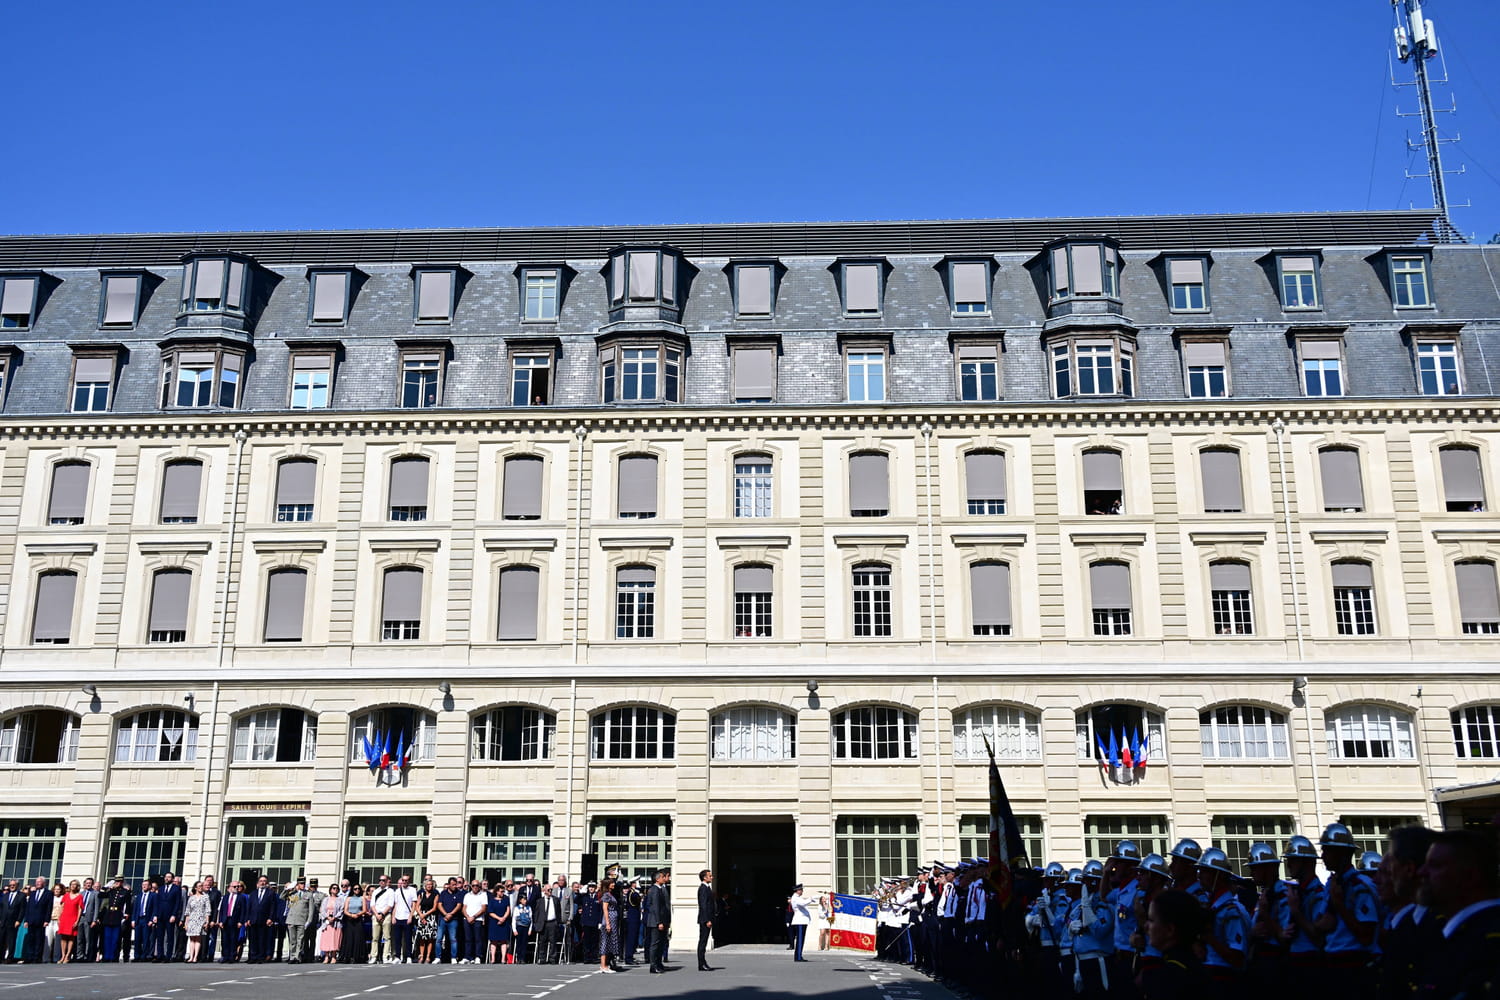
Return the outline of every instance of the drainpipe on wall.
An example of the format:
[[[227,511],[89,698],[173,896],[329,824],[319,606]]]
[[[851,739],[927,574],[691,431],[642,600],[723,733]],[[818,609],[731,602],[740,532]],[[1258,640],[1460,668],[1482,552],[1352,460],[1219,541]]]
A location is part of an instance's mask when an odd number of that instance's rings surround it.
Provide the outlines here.
[[[244,448],[248,437],[246,431],[242,428],[236,430],[233,436],[236,443],[235,470],[232,491],[229,530],[224,556],[224,563],[220,597],[216,660],[209,725],[206,764],[201,805],[197,854],[199,873],[203,870],[206,841],[206,827],[216,751],[217,721],[222,674],[226,653],[228,608],[239,517]]]
[[[571,866],[573,843],[574,765],[576,756],[577,730],[576,706],[577,702],[577,683],[575,678],[570,680],[570,694],[568,760],[566,811],[566,841],[565,856],[563,860],[565,866]],[[566,867],[569,874],[581,874]]]
[[[919,428],[924,440],[927,554],[926,580],[929,612],[929,659],[935,666],[938,658],[937,643],[938,611],[935,592],[935,578],[937,573],[934,519],[934,508],[937,501],[931,451],[934,426],[925,420]],[[938,852],[942,855],[946,842],[946,826],[943,802],[940,740],[938,719],[939,703],[937,676],[932,676],[933,716],[931,731],[931,744],[933,756],[938,824]]]
[[[581,537],[584,512],[584,502],[582,494],[583,478],[583,451],[587,430],[582,424],[573,428],[577,440],[576,473],[577,507],[575,514],[574,537],[574,571],[572,577],[573,626],[572,657],[575,666],[579,660],[579,634],[582,626],[580,598],[580,581],[582,577],[581,562]]]
[[[1300,570],[1292,524],[1285,451],[1286,423],[1278,416],[1271,425],[1277,441],[1279,487],[1283,508],[1283,522],[1294,615],[1294,628],[1299,662],[1305,661],[1305,642],[1299,578]],[[1320,830],[1324,823],[1317,750],[1318,744],[1313,727],[1310,705],[1307,696],[1307,678],[1299,675],[1294,681],[1294,695],[1300,693],[1303,699],[1302,707],[1309,747],[1309,757],[1316,823]]]

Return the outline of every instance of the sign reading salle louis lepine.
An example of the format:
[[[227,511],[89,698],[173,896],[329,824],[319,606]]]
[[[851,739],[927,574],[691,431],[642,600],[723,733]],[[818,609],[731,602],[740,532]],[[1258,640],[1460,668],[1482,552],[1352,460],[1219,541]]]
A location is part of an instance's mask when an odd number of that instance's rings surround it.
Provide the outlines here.
[[[223,809],[225,813],[238,812],[303,812],[310,811],[311,802],[305,801],[298,802],[279,802],[225,803]]]

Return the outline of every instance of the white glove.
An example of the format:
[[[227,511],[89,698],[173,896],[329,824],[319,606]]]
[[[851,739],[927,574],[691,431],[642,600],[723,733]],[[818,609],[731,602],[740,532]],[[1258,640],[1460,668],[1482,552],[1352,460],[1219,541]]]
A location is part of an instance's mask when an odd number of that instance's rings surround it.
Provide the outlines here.
[[[1083,930],[1084,926],[1081,920],[1076,919],[1071,921],[1068,926],[1071,933],[1075,935],[1079,934]]]

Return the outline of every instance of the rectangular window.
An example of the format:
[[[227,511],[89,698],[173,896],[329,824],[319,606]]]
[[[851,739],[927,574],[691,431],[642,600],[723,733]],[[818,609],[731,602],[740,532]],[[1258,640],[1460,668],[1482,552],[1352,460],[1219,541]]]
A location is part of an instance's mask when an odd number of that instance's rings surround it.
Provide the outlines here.
[[[769,345],[740,347],[733,350],[733,389],[735,402],[740,403],[772,402],[775,398],[777,381],[777,348]]]
[[[858,567],[853,570],[852,582],[853,636],[858,637],[889,637],[893,635],[891,572],[887,567]]]
[[[88,494],[91,466],[85,462],[68,461],[53,465],[51,490],[48,508],[48,525],[78,525],[84,523]]]
[[[342,271],[332,272],[314,272],[310,277],[312,291],[309,320],[313,324],[342,324],[346,318],[350,286],[350,273]]]
[[[656,579],[655,570],[648,567],[626,567],[618,570],[616,589],[616,639],[641,639],[654,637],[655,585]]]
[[[890,503],[889,474],[889,457],[883,452],[865,452],[851,455],[849,459],[850,493],[850,517],[883,517],[889,513]]]
[[[624,817],[595,817],[592,822],[589,850],[598,856],[601,870],[618,863],[622,879],[640,879],[647,883],[654,879],[656,871],[672,864],[672,819],[666,816],[628,816]]]
[[[552,384],[552,355],[548,353],[517,354],[512,357],[512,406],[543,406],[549,404]]]
[[[1341,342],[1337,340],[1299,341],[1305,395],[1311,396],[1342,396],[1344,387],[1341,372]]]
[[[1123,563],[1094,563],[1089,569],[1092,606],[1093,634],[1097,636],[1120,636],[1132,634],[1132,609],[1129,567]]]
[[[976,636],[1006,636],[1012,634],[1012,625],[1010,587],[1010,565],[999,562],[980,562],[970,565],[970,589],[972,634]]]
[[[850,402],[880,402],[886,399],[885,378],[886,352],[875,350],[851,350],[847,355],[847,397]]]
[[[452,315],[456,272],[449,270],[416,271],[416,300],[415,318],[417,322],[445,323],[451,321]]]
[[[617,505],[619,517],[634,519],[651,519],[657,517],[658,499],[658,460],[656,456],[644,455],[623,456],[618,462]]]
[[[187,621],[191,594],[192,574],[185,570],[158,570],[153,575],[148,630],[148,643],[182,643],[186,641]]]
[[[1318,285],[1318,275],[1317,258],[1308,256],[1278,258],[1282,307],[1287,310],[1315,310],[1321,307]]]
[[[428,846],[429,824],[427,817],[364,817],[350,820],[348,826],[347,859],[345,867],[356,870],[358,881],[365,884],[375,883],[383,874],[395,880],[404,875],[415,881],[428,870]]]
[[[58,571],[45,573],[38,577],[33,620],[32,643],[59,645],[70,643],[73,621],[73,613],[78,579],[77,573]],[[4,760],[4,754],[0,752],[0,760]],[[22,716],[23,720],[29,720],[29,716]],[[0,736],[0,746],[4,737]]]
[[[1424,395],[1456,395],[1461,393],[1458,344],[1450,341],[1416,343],[1417,371],[1419,392]]]
[[[629,298],[633,301],[651,301],[657,299],[657,270],[661,254],[654,252],[640,251],[628,253],[629,273]]]
[[[520,882],[528,875],[534,875],[543,886],[550,878],[549,864],[551,829],[547,817],[476,817],[470,821],[468,878],[490,881],[492,888],[507,879]]]
[[[112,875],[121,875],[126,885],[135,886],[146,877],[157,877],[166,872],[182,872],[186,842],[186,824],[182,819],[113,819],[109,823],[105,869]]]
[[[977,262],[959,262],[951,265],[951,280],[953,291],[953,313],[971,315],[989,313],[988,299],[989,269],[987,263]]]
[[[558,317],[559,299],[559,274],[555,271],[526,271],[525,276],[525,320],[535,322],[555,321]]]
[[[232,818],[228,821],[226,833],[227,855],[227,873],[230,878],[244,880],[254,875],[267,877],[273,886],[285,885],[304,875],[307,834],[307,819],[300,816]]]
[[[77,356],[74,361],[72,412],[105,412],[109,409],[110,395],[114,378],[115,360],[114,356]]]
[[[164,379],[166,383],[166,405],[187,408],[215,407],[230,408],[236,407],[244,360],[241,354],[220,350],[181,350],[164,356]]]
[[[1341,815],[1338,820],[1349,828],[1355,844],[1356,857],[1367,850],[1382,854],[1385,850],[1390,832],[1401,827],[1423,825],[1423,818],[1416,816],[1361,816]]]
[[[880,265],[873,263],[845,264],[843,268],[844,290],[844,306],[846,314],[874,316],[881,312],[880,282]]]
[[[1462,446],[1448,446],[1440,449],[1439,455],[1444,491],[1445,511],[1477,513],[1486,510],[1486,499],[1480,454],[1477,448]]]
[[[656,348],[622,348],[620,352],[620,370],[619,399],[627,402],[644,401],[655,401],[658,397],[657,380],[659,376],[660,351]]]
[[[964,455],[965,465],[966,511],[971,515],[1000,515],[1006,513],[1006,480],[1005,455],[997,451],[973,451]]]
[[[1052,349],[1055,393],[1060,398],[1071,396],[1133,395],[1133,352],[1128,344],[1111,341],[1077,341],[1055,345]]]
[[[141,280],[140,275],[108,275],[103,278],[100,324],[102,328],[130,328],[136,324]]]
[[[502,518],[506,520],[540,520],[542,512],[544,459],[539,456],[518,455],[507,457],[503,463]]]
[[[1200,475],[1202,482],[1204,513],[1241,513],[1244,508],[1241,469],[1239,452],[1231,448],[1205,448],[1200,453]]]
[[[163,480],[159,511],[161,524],[196,524],[199,519],[203,463],[193,460],[175,460],[166,464],[163,470]]]
[[[965,815],[959,819],[959,854],[966,858],[987,857],[989,853],[989,817],[985,815]],[[1043,819],[1040,815],[1015,815],[1025,849],[1027,862],[1039,866],[1044,863]]]
[[[49,885],[60,879],[66,838],[66,822],[62,820],[33,820],[12,818],[0,822],[0,881],[14,880],[27,888],[36,876],[43,876]]]
[[[773,570],[767,566],[737,566],[733,570],[735,629],[735,636],[739,638],[770,638],[772,634],[773,596]]]
[[[1427,270],[1427,258],[1423,256],[1394,256],[1389,259],[1394,305],[1398,308],[1409,308],[1428,307],[1432,305]]]
[[[409,566],[387,569],[384,574],[381,616],[382,626],[381,641],[415,641],[421,638],[423,571],[419,568]]]
[[[1170,848],[1167,817],[1160,815],[1090,815],[1085,818],[1085,852],[1088,857],[1108,858],[1120,839],[1130,839],[1137,843],[1142,856],[1152,852],[1167,857]]]
[[[392,521],[426,521],[428,511],[430,461],[423,457],[404,457],[391,461],[388,501],[388,519]]]
[[[306,605],[307,570],[295,568],[280,568],[271,571],[267,576],[266,612],[264,638],[266,642],[301,642],[303,638],[303,628]]]
[[[1495,564],[1488,561],[1465,561],[1454,564],[1462,633],[1469,635],[1500,635],[1500,589],[1497,585]]]
[[[0,281],[0,329],[29,329],[32,323],[37,295],[38,278],[30,277],[2,277]]]
[[[836,825],[835,890],[840,893],[865,893],[880,885],[884,879],[905,879],[918,868],[919,824],[916,817],[839,817]]]
[[[1369,563],[1341,562],[1333,564],[1332,575],[1336,632],[1340,635],[1372,635],[1376,633],[1376,623],[1373,599],[1373,573]]]
[[[1258,842],[1268,843],[1280,856],[1296,827],[1292,818],[1269,816],[1214,816],[1211,824],[1213,844],[1223,850],[1234,869],[1241,877],[1248,878],[1251,872],[1248,866],[1251,845]]]
[[[290,381],[290,406],[294,409],[319,409],[330,406],[333,357],[332,353],[292,353],[290,357],[291,372]]]
[[[317,462],[309,459],[287,459],[278,463],[275,499],[275,519],[279,522],[313,521]]]
[[[966,401],[995,401],[1000,399],[1000,371],[998,344],[960,344],[955,349],[958,379],[958,394],[960,399]]]
[[[1207,266],[1204,258],[1179,258],[1166,261],[1170,288],[1171,310],[1175,312],[1188,311],[1205,311],[1208,307],[1207,285],[1206,276]]]
[[[401,407],[406,408],[429,408],[438,406],[441,398],[442,356],[435,353],[403,354],[402,361]]]
[[[771,459],[766,456],[749,456],[736,459],[734,469],[734,517],[759,518],[773,516],[773,476]]]
[[[1248,590],[1216,590],[1211,593],[1214,629],[1216,634],[1223,635],[1241,634],[1246,636],[1254,632],[1251,610],[1251,596]]]
[[[502,569],[499,575],[499,605],[497,619],[497,640],[502,641],[535,641],[538,637],[538,611],[540,588],[540,569],[528,566],[510,566]]]
[[[1221,398],[1228,395],[1227,344],[1221,340],[1207,341],[1187,341],[1182,343],[1181,348],[1184,366],[1187,374],[1187,393],[1190,398]]]
[[[742,317],[769,317],[772,313],[772,286],[773,270],[770,265],[738,265],[735,270],[737,286],[736,307],[738,315]]]

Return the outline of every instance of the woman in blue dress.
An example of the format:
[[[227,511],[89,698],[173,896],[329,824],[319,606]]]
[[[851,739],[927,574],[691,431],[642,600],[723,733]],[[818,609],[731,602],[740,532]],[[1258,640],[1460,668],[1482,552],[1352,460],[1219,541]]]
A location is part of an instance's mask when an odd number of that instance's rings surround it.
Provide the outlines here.
[[[505,964],[508,959],[511,935],[509,895],[502,890],[490,894],[487,910],[488,940],[490,947],[490,963]]]

